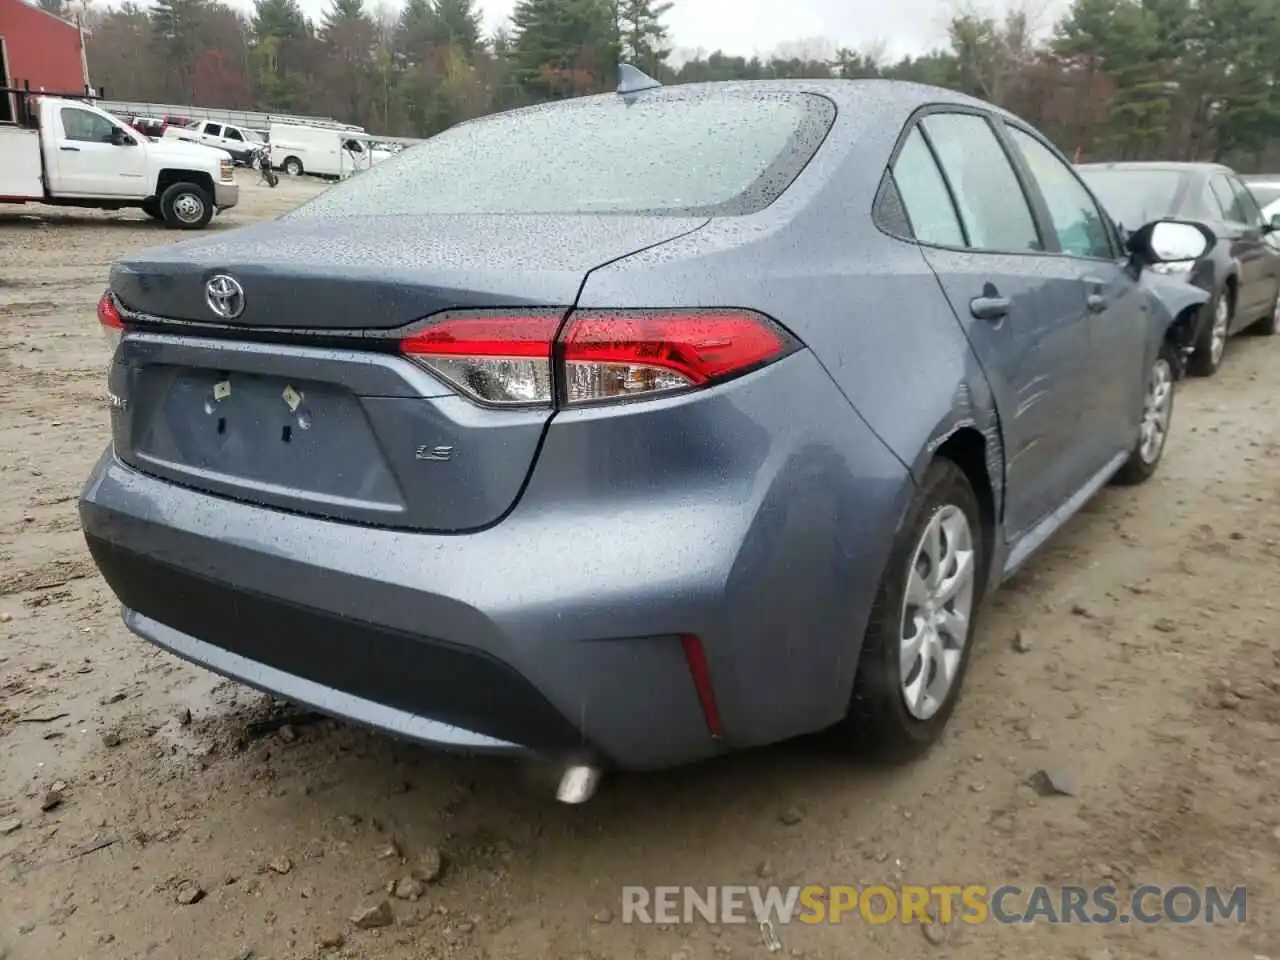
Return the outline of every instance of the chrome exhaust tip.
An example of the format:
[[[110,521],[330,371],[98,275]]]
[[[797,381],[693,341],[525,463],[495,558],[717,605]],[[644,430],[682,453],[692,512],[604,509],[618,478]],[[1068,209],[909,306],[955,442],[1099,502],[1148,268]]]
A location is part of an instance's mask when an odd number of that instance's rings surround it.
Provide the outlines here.
[[[571,764],[563,770],[556,791],[556,799],[562,803],[574,805],[585,803],[593,797],[599,786],[602,770],[598,767],[582,764]]]

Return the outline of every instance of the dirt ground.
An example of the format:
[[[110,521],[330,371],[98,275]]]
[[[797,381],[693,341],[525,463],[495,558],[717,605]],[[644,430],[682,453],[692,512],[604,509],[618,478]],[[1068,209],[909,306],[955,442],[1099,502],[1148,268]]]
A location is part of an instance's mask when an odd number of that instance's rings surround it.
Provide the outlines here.
[[[1280,958],[1280,669],[1280,418],[1276,418],[1280,341],[1238,337],[1218,378],[1181,384],[1168,455],[1157,479],[1140,489],[1108,489],[987,609],[965,696],[943,743],[920,763],[892,773],[849,762],[824,743],[797,743],[656,776],[618,777],[584,808],[558,807],[512,763],[448,757],[306,714],[198,670],[131,638],[88,556],[77,525],[76,493],[109,436],[103,379],[108,356],[93,313],[112,257],[178,238],[137,213],[106,214],[0,207],[0,957],[237,960],[248,958],[750,958],[770,955],[755,924],[646,926],[621,923],[623,885],[984,883],[1246,885],[1249,917],[1244,925],[951,926],[933,939],[902,923],[783,926],[781,956],[824,958]],[[246,179],[241,206],[214,222],[219,231],[280,214],[320,188],[294,181],[270,192]],[[1074,796],[1043,796],[1027,783],[1042,768],[1075,781]],[[361,930],[350,917],[387,901],[391,923]]]

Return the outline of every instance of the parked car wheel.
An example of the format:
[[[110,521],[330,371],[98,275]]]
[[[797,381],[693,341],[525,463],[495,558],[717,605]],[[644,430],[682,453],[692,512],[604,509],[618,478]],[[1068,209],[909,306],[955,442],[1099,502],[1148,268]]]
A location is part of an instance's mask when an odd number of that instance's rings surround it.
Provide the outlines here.
[[[1172,415],[1175,386],[1175,355],[1173,346],[1166,341],[1148,371],[1143,400],[1143,407],[1138,436],[1126,462],[1114,477],[1114,482],[1121,485],[1133,485],[1146,481],[1155,473],[1163,456]]]
[[[897,536],[872,609],[859,660],[846,726],[848,736],[887,760],[907,760],[924,752],[939,737],[956,703],[968,663],[976,613],[983,589],[984,553],[981,513],[976,497],[963,471],[950,460],[939,459],[928,469]]]
[[[282,166],[283,170],[289,175],[295,177],[301,176],[304,172],[304,168],[300,159],[291,156],[286,159]]]
[[[1280,328],[1280,292],[1278,292],[1276,300],[1269,314],[1251,326],[1250,332],[1256,335],[1269,336],[1275,335]]]
[[[1233,304],[1229,289],[1224,287],[1217,292],[1208,306],[1208,321],[1198,337],[1186,368],[1192,375],[1205,377],[1214,375],[1221,366],[1230,332],[1233,315]]]
[[[159,200],[157,199],[153,199],[142,202],[141,208],[145,214],[153,219],[160,220],[164,219]]]
[[[206,191],[198,185],[190,183],[176,183],[166,189],[161,198],[160,205],[164,220],[167,225],[176,229],[193,230],[205,228],[213,217],[214,207],[211,199]]]

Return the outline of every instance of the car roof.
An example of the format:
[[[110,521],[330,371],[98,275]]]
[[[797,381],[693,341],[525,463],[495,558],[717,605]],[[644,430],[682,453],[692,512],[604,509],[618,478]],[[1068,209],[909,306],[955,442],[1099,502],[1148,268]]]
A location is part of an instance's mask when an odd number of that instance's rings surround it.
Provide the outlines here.
[[[1233,173],[1231,168],[1221,164],[1203,162],[1154,161],[1119,161],[1115,162],[1099,162],[1078,164],[1076,169],[1089,170],[1146,171],[1151,172],[1161,171],[1196,174],[1206,174],[1218,172]]]
[[[864,113],[904,115],[922,107],[933,105],[952,105],[980,109],[1025,125],[1026,121],[991,103],[948,89],[914,82],[876,78],[854,79],[787,79],[712,81],[669,85],[640,91],[631,95],[638,97],[673,95],[680,96],[714,90],[741,94],[796,93],[821,95],[834,102],[838,108],[856,108]],[[541,103],[507,112],[538,111],[619,97],[617,93],[611,92]],[[472,123],[504,114],[490,114],[463,122]]]

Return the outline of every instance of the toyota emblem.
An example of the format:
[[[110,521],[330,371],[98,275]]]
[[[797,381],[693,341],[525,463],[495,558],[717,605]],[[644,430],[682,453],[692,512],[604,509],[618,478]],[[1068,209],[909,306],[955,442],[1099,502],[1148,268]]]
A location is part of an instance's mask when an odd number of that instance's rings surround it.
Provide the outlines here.
[[[245,293],[239,282],[229,275],[220,274],[213,277],[206,283],[205,292],[207,304],[214,314],[220,318],[229,320],[237,318],[243,313],[245,306]]]

